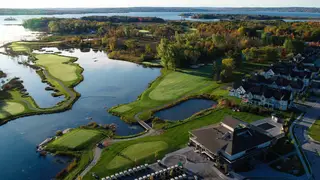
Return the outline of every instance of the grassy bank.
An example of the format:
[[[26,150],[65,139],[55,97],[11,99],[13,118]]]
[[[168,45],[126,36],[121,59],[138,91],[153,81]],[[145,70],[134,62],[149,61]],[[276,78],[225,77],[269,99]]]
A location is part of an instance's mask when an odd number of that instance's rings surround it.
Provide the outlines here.
[[[73,130],[63,135],[58,137],[53,141],[48,144],[45,148],[45,150],[53,153],[57,155],[70,156],[75,159],[64,169],[59,173],[57,175],[59,179],[71,180],[76,178],[78,174],[80,174],[93,159],[93,153],[92,149],[96,146],[96,144],[111,135],[111,131],[107,130],[91,128],[78,128]]]
[[[9,54],[14,55],[21,54],[25,54],[30,56],[36,66],[41,67],[37,72],[44,83],[48,83],[54,90],[53,96],[59,96],[64,95],[65,99],[54,106],[49,108],[42,108],[38,106],[32,97],[21,93],[16,90],[11,91],[11,96],[1,98],[4,109],[0,113],[0,123],[3,124],[9,121],[20,117],[38,114],[46,114],[65,111],[71,108],[73,104],[81,95],[73,89],[73,88],[83,80],[82,74],[83,70],[78,64],[74,63],[78,58],[63,56],[52,54],[33,54],[32,51],[37,48],[57,45],[60,42],[14,42],[6,46],[9,50]]]
[[[49,149],[56,149],[54,150],[60,149],[79,150],[84,149],[89,145],[91,145],[97,142],[102,139],[104,138],[103,134],[98,131],[94,130],[80,129],[76,129],[58,138],[51,143],[46,147]]]
[[[193,70],[189,70],[167,71],[162,68],[162,74],[141,94],[137,100],[131,103],[117,106],[110,109],[109,112],[120,117],[127,122],[135,122],[134,116],[139,113],[146,111],[150,111],[154,109],[161,109],[162,106],[166,106],[171,103],[173,103],[178,100],[189,96],[199,95],[207,93],[211,94],[215,89],[219,89],[222,85],[212,80],[211,75],[212,66],[205,66],[198,69]]]
[[[165,154],[186,146],[189,136],[188,131],[195,129],[220,122],[226,116],[231,114],[235,117],[243,120],[249,122],[257,120],[263,118],[263,117],[243,112],[233,112],[229,109],[217,109],[210,112],[203,116],[195,116],[187,122],[178,126],[167,129],[163,134],[156,136],[151,136],[129,141],[121,142],[112,145],[103,151],[101,159],[97,164],[83,179],[92,179],[91,173],[94,172],[101,177],[107,176],[119,171],[129,168],[135,165],[148,162],[151,163],[158,159],[162,158]],[[142,145],[141,143],[151,143],[149,144],[144,144],[144,148],[151,149],[149,153],[145,153],[142,156],[134,154],[126,153],[128,151],[135,147]],[[157,143],[161,142],[161,147],[163,148],[158,148],[158,150],[153,150],[152,146]],[[126,152],[124,153],[128,155],[119,157],[119,152]],[[168,146],[163,146],[165,142]],[[124,157],[128,157],[124,159]]]

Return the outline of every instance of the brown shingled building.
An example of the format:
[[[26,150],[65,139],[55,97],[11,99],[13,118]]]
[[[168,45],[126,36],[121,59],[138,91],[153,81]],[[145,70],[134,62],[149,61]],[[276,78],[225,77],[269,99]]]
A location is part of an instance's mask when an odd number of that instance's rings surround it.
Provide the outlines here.
[[[218,125],[213,125],[194,130],[190,132],[190,145],[195,146],[196,150],[205,155],[215,162],[219,162],[221,164],[226,165],[228,170],[235,168],[244,164],[251,160],[252,157],[259,154],[270,147],[277,139],[277,137],[270,134],[263,129],[259,127],[242,121],[231,117],[227,117]]]

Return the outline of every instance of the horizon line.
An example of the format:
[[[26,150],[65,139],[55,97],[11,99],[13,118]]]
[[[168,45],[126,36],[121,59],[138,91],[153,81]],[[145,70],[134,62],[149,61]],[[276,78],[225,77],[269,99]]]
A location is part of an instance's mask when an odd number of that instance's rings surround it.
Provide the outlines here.
[[[289,8],[303,8],[316,9],[320,9],[320,7],[301,6],[264,6],[266,7],[260,6],[262,7],[256,6],[131,6],[123,7],[119,6],[121,7],[43,7],[19,8],[11,8],[1,7],[0,10],[9,9],[13,10],[30,9],[117,9],[136,8],[211,8],[215,9],[230,8],[272,8],[284,8],[282,9]]]

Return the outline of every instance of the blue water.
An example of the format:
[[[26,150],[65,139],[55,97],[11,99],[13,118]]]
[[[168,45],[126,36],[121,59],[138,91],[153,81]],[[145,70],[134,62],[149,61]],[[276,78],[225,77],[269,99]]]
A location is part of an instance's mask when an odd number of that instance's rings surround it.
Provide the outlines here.
[[[105,108],[109,108],[115,105],[130,102],[136,99],[139,94],[147,87],[150,82],[160,75],[160,69],[155,69],[147,68],[131,63],[113,60],[109,60],[105,54],[101,52],[97,53],[92,52],[84,53],[77,50],[73,53],[63,52],[64,55],[69,55],[79,57],[78,63],[85,69],[84,74],[84,81],[75,88],[82,96],[74,105],[72,110],[61,113],[20,118],[0,127],[0,179],[7,180],[29,179],[32,180],[42,180],[51,179],[54,175],[67,165],[58,163],[56,158],[49,156],[45,158],[40,158],[35,152],[35,146],[48,137],[52,136],[57,130],[61,130],[86,124],[90,121],[85,119],[90,116],[95,121],[102,124],[107,123],[116,123],[118,127],[117,134],[122,135],[127,135],[137,133],[143,130],[140,126],[131,126],[126,124],[118,118],[107,113]],[[11,23],[20,24],[26,19],[44,17],[77,18],[90,15],[107,15],[146,16],[159,17],[168,20],[180,20],[179,14],[184,12],[137,12],[133,13],[93,14],[51,15],[47,16],[41,15],[36,15],[32,16],[26,15],[14,16],[19,20],[15,22],[6,22],[2,20],[8,16],[0,16],[0,46],[4,43],[26,39],[30,40],[35,39],[37,34],[25,29],[21,26],[9,26],[4,24]],[[21,57],[14,59],[1,55],[0,58],[0,68],[7,68],[11,76],[21,76],[26,88],[35,99],[38,104],[43,107],[49,106],[60,100],[51,97],[50,92],[44,91],[45,84],[41,83],[39,78],[32,69],[25,67],[21,65],[17,66],[17,62]],[[201,110],[211,106],[215,103],[204,100],[190,100],[174,107],[157,113],[159,117],[172,120],[184,119]],[[271,15],[303,17],[320,17],[320,13],[272,12],[207,12],[211,13],[257,14]]]
[[[209,108],[216,104],[217,103],[211,100],[201,99],[191,99],[168,109],[163,110],[155,113],[155,116],[160,118],[160,119],[173,121],[182,120],[183,120],[202,110]]]
[[[78,63],[85,69],[84,74],[84,81],[75,88],[82,95],[71,110],[61,113],[20,118],[10,122],[0,127],[0,178],[6,180],[29,179],[34,180],[41,179],[49,179],[55,176],[67,164],[60,164],[56,162],[56,158],[49,156],[46,158],[41,158],[35,153],[35,146],[48,137],[54,135],[57,130],[62,130],[71,127],[77,127],[88,123],[87,117],[92,117],[94,121],[101,124],[112,123],[117,124],[117,134],[122,135],[128,135],[138,133],[144,130],[139,126],[130,126],[118,118],[107,113],[105,108],[109,108],[118,104],[127,103],[135,100],[140,93],[147,87],[150,82],[160,75],[160,69],[145,68],[139,65],[127,62],[108,59],[105,53],[101,52],[96,53],[92,51],[87,53],[83,53],[76,49],[74,53],[64,52],[62,54],[79,57]],[[7,59],[8,62],[12,60]]]
[[[8,77],[4,79],[10,79],[15,77],[19,77],[22,81],[23,79],[23,84],[28,93],[33,97],[38,105],[43,108],[50,107],[51,107],[55,105],[59,102],[63,100],[64,97],[55,97],[51,96],[52,91],[46,91],[45,89],[48,85],[44,83],[41,82],[41,79],[34,69],[30,68],[30,67],[19,64],[18,63],[18,62],[22,62],[27,60],[27,57],[25,56],[12,57],[1,54],[0,55],[0,66],[2,71],[6,72],[7,76]]]

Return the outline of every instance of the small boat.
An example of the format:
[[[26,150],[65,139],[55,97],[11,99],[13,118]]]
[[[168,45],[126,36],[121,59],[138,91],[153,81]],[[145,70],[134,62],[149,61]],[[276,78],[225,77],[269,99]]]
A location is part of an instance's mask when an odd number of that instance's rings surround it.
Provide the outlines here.
[[[92,120],[94,118],[90,117],[85,118],[88,120]]]

